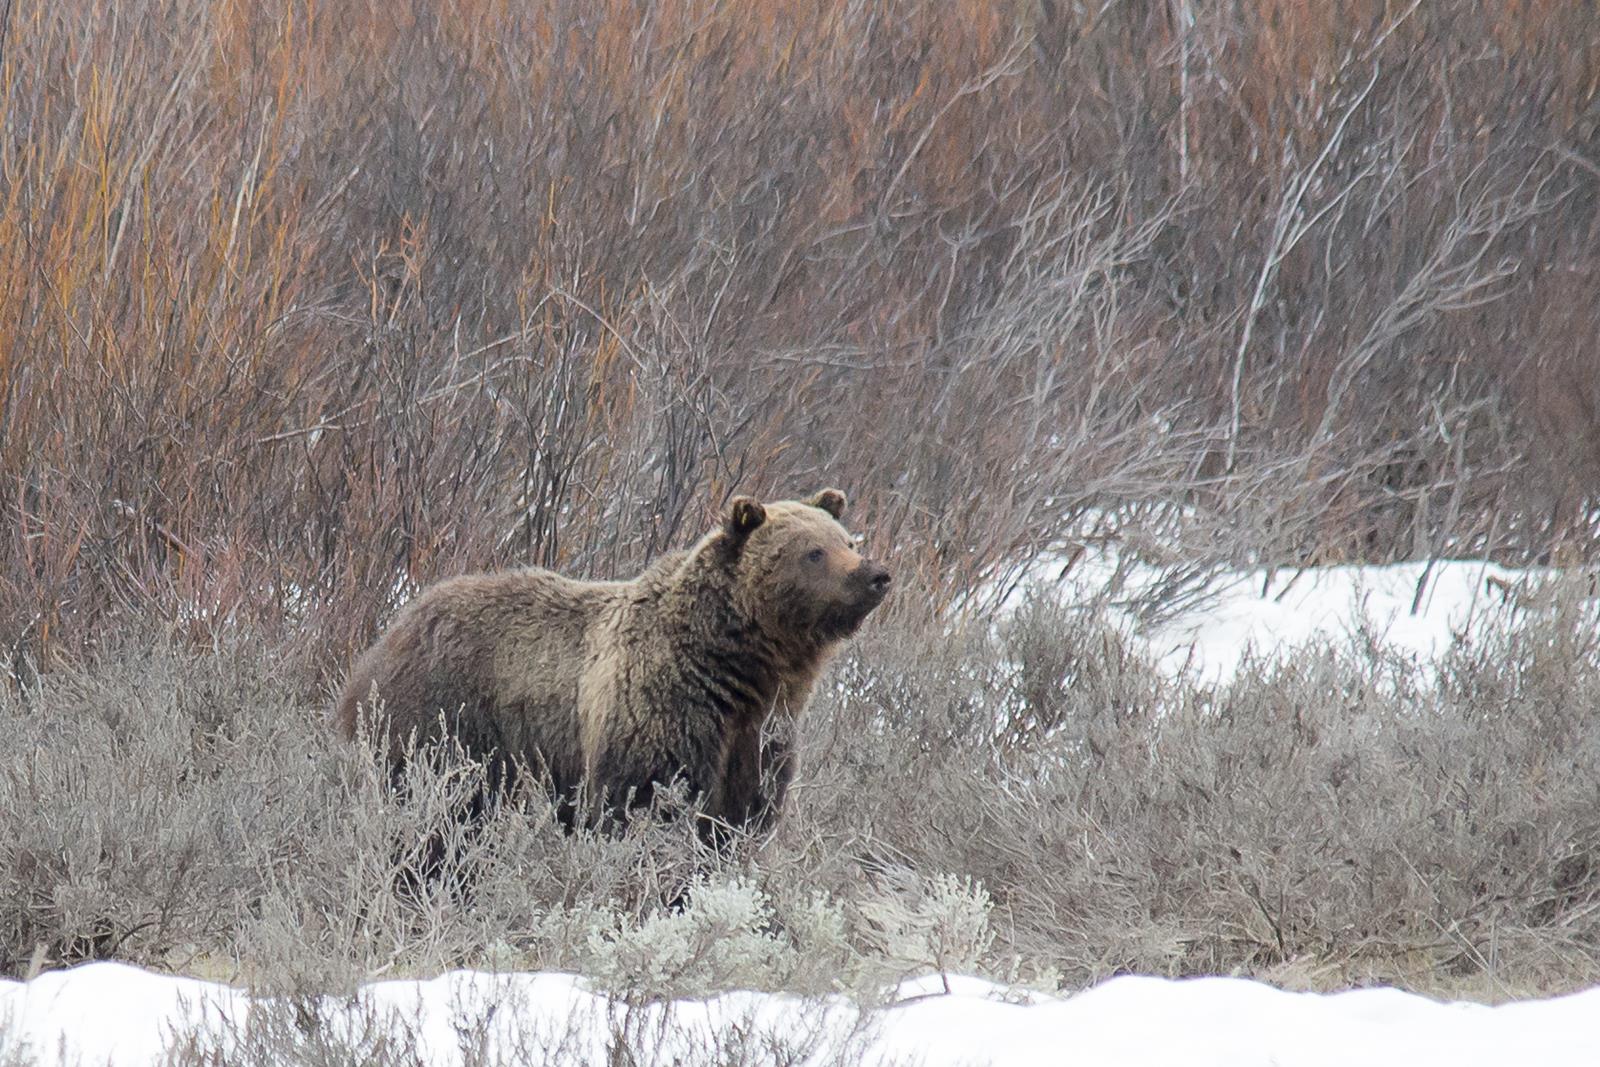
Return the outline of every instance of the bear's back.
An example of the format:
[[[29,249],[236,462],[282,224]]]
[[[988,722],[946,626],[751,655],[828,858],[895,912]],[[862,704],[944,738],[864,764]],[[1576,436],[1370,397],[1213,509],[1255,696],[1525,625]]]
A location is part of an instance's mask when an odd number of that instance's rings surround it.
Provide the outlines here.
[[[383,710],[379,724],[390,737],[390,755],[397,760],[407,738],[435,739],[442,719],[470,753],[481,756],[494,752],[533,763],[532,738],[574,732],[569,722],[576,713],[576,689],[587,629],[597,615],[624,593],[629,583],[580,581],[534,567],[521,570],[461,576],[436,583],[404,606],[380,638],[354,665],[337,709],[336,726],[345,737],[354,737],[361,708],[369,703],[375,686]]]

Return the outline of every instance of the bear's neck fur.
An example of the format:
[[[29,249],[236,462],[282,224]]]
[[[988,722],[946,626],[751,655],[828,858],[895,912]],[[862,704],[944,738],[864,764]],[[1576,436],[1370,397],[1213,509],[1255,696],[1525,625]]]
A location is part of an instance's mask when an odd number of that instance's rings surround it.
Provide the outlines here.
[[[740,547],[721,530],[710,533],[689,550],[662,557],[639,577],[651,596],[673,609],[651,613],[655,620],[671,620],[662,636],[684,657],[709,675],[729,681],[728,690],[740,706],[729,710],[741,717],[764,718],[784,693],[806,692],[838,641],[825,641],[801,634],[775,633],[763,623],[758,606],[741,594],[737,564]]]

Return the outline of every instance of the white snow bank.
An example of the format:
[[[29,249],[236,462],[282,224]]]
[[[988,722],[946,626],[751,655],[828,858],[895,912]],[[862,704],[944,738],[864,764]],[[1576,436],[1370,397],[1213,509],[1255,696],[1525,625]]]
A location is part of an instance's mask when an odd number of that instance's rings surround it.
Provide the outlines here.
[[[977,979],[951,977],[949,995],[937,976],[904,984],[897,1003],[862,1020],[849,1000],[743,993],[637,1009],[624,1025],[625,1010],[569,975],[454,972],[429,981],[387,981],[366,986],[357,997],[324,1001],[332,1029],[360,1034],[363,1009],[406,1019],[425,1063],[542,1062],[539,1050],[560,1046],[548,1062],[602,1064],[615,1029],[637,1035],[633,1047],[641,1063],[711,1062],[718,1044],[742,1039],[747,1050],[772,1037],[811,1052],[802,1062],[831,1063],[842,1053],[859,1052],[864,1064],[1037,1064],[1118,1067],[1322,1067],[1326,1065],[1474,1067],[1478,1065],[1600,1063],[1600,989],[1553,999],[1490,1006],[1436,1001],[1394,990],[1376,989],[1326,995],[1290,993],[1243,979],[1118,978],[1066,999],[1016,995]],[[22,1054],[19,1063],[137,1065],[162,1063],[182,1035],[212,1034],[223,1059],[254,1013],[271,1003],[223,985],[150,973],[119,964],[99,963],[41,975],[28,983],[0,982],[0,1058]]]
[[[1235,674],[1247,651],[1269,656],[1320,642],[1344,642],[1352,633],[1365,633],[1390,650],[1423,663],[1434,662],[1457,634],[1506,609],[1508,592],[1540,576],[1471,559],[1372,566],[1340,566],[1311,569],[1243,572],[1227,583],[1218,599],[1201,610],[1152,629],[1145,639],[1169,669],[1191,668],[1205,678],[1227,680]]]
[[[1241,570],[1217,575],[1211,596],[1157,625],[1140,628],[1132,617],[1113,610],[1112,620],[1130,633],[1172,674],[1187,672],[1202,682],[1226,682],[1234,676],[1248,653],[1267,659],[1320,643],[1345,645],[1353,634],[1362,633],[1393,652],[1425,664],[1436,661],[1457,634],[1503,613],[1514,600],[1513,592],[1551,577],[1550,571],[1514,569],[1479,560],[1439,560],[1396,564]],[[1106,588],[1116,567],[1115,554],[1108,553],[1083,559],[1063,578],[1046,577],[1059,570],[1060,560],[1042,560],[1002,607],[1014,608],[1026,592],[1048,592],[1069,602],[1086,602]],[[1152,587],[1159,575],[1149,567],[1128,567],[1122,578],[1125,595]]]

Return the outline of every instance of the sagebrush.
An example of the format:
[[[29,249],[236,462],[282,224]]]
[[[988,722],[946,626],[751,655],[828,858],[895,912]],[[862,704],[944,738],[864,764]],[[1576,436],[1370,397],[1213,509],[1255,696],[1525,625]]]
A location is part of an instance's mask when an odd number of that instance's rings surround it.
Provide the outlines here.
[[[529,791],[474,825],[455,818],[483,771],[446,749],[415,761],[397,791],[371,748],[334,740],[322,705],[293,700],[273,649],[243,642],[198,652],[162,639],[138,641],[0,696],[0,726],[13,741],[0,765],[0,958],[7,973],[104,957],[294,989],[343,989],[373,975],[428,973],[451,966],[575,969],[628,994],[700,993],[730,987],[865,991],[924,970],[968,971],[1056,988],[1127,971],[1173,975],[1233,972],[1316,986],[1380,979],[1418,988],[1502,995],[1597,980],[1600,741],[1586,719],[1600,696],[1600,643],[1586,590],[1577,582],[1460,637],[1439,667],[1402,660],[1362,640],[1250,664],[1220,689],[1165,676],[1100,616],[1038,599],[999,629],[870,628],[836,670],[805,723],[803,770],[777,833],[720,856],[701,848],[687,823],[635,820],[623,835],[563,834],[545,797]],[[445,842],[430,871],[420,872],[428,839]]]

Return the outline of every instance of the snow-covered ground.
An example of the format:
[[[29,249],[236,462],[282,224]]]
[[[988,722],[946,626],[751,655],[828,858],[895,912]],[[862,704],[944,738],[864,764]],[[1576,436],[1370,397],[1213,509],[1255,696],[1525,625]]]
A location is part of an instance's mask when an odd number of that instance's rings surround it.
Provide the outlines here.
[[[1148,638],[1166,665],[1189,664],[1205,678],[1231,678],[1248,648],[1259,654],[1321,642],[1344,641],[1358,628],[1398,654],[1431,661],[1449,645],[1453,634],[1505,612],[1513,601],[1513,591],[1540,577],[1479,561],[1438,561],[1432,565],[1416,562],[1377,566],[1348,566],[1249,573],[1228,584],[1216,602],[1204,611],[1181,617],[1154,630]]]
[[[606,1064],[612,1043],[622,1040],[640,1064],[763,1062],[959,1065],[1042,1064],[1082,1067],[1384,1067],[1504,1067],[1517,1064],[1574,1065],[1600,1063],[1600,991],[1496,1006],[1440,1002],[1385,988],[1330,994],[1288,993],[1254,981],[1228,978],[1177,980],[1122,976],[1067,998],[1021,997],[976,979],[929,977],[901,986],[894,1004],[863,1017],[850,1001],[745,993],[630,1010],[588,990],[582,980],[566,975],[492,975],[457,971],[428,981],[390,981],[368,985],[357,998],[325,1001],[324,1039],[346,1037],[360,1062],[375,1020],[390,1020],[380,1031],[410,1033],[416,1061],[441,1065],[489,1062]],[[271,1015],[275,1002],[224,986],[101,962],[0,986],[0,1058],[7,1062],[125,1066],[170,1063],[169,1049],[196,1038],[222,1062],[262,1062],[248,1035],[274,1032],[251,1014]],[[280,1023],[295,1018],[278,1003]],[[746,1061],[737,1053],[769,1050]],[[276,1032],[296,1034],[293,1022]]]
[[[1402,656],[1428,663],[1448,647],[1454,635],[1514,612],[1526,592],[1551,576],[1551,572],[1513,569],[1478,560],[1439,560],[1375,566],[1258,569],[1217,575],[1200,606],[1151,626],[1139,628],[1131,617],[1114,609],[1109,613],[1170,672],[1186,671],[1201,681],[1224,682],[1232,678],[1247,655],[1268,656],[1321,643],[1345,643],[1358,633]],[[1032,590],[1073,602],[1091,602],[1109,583],[1117,561],[1108,555],[1080,559],[1064,579],[1048,578],[1057,568],[1047,561],[1032,570],[1033,577],[1020,582],[1002,607],[1013,608]],[[1134,565],[1122,575],[1123,596],[1133,596],[1159,581],[1158,572]]]
[[[430,980],[368,984],[357,997],[321,1000],[321,1033],[365,1049],[372,1033],[408,1035],[421,1062],[615,1063],[607,1048],[622,1034],[638,1063],[744,1062],[1105,1065],[1111,1067],[1386,1065],[1457,1067],[1518,1064],[1600,1064],[1600,991],[1496,1006],[1439,1002],[1394,990],[1374,989],[1331,994],[1290,993],[1243,979],[1118,978],[1068,997],[1025,995],[966,977],[926,977],[899,987],[885,1008],[862,1013],[851,1001],[748,993],[628,1009],[570,975],[453,973]],[[1445,562],[1422,564],[1230,575],[1203,607],[1134,635],[1170,668],[1215,681],[1231,677],[1243,657],[1347,639],[1356,630],[1424,663],[1449,645],[1453,634],[1510,610],[1538,576],[1475,562]],[[28,982],[0,982],[0,1063],[145,1065],[171,1061],[171,1049],[196,1040],[216,1053],[211,1062],[273,1062],[251,1051],[277,1020],[292,1038],[305,1009],[222,985],[103,963],[43,974]],[[799,1055],[759,1054],[785,1046]]]

